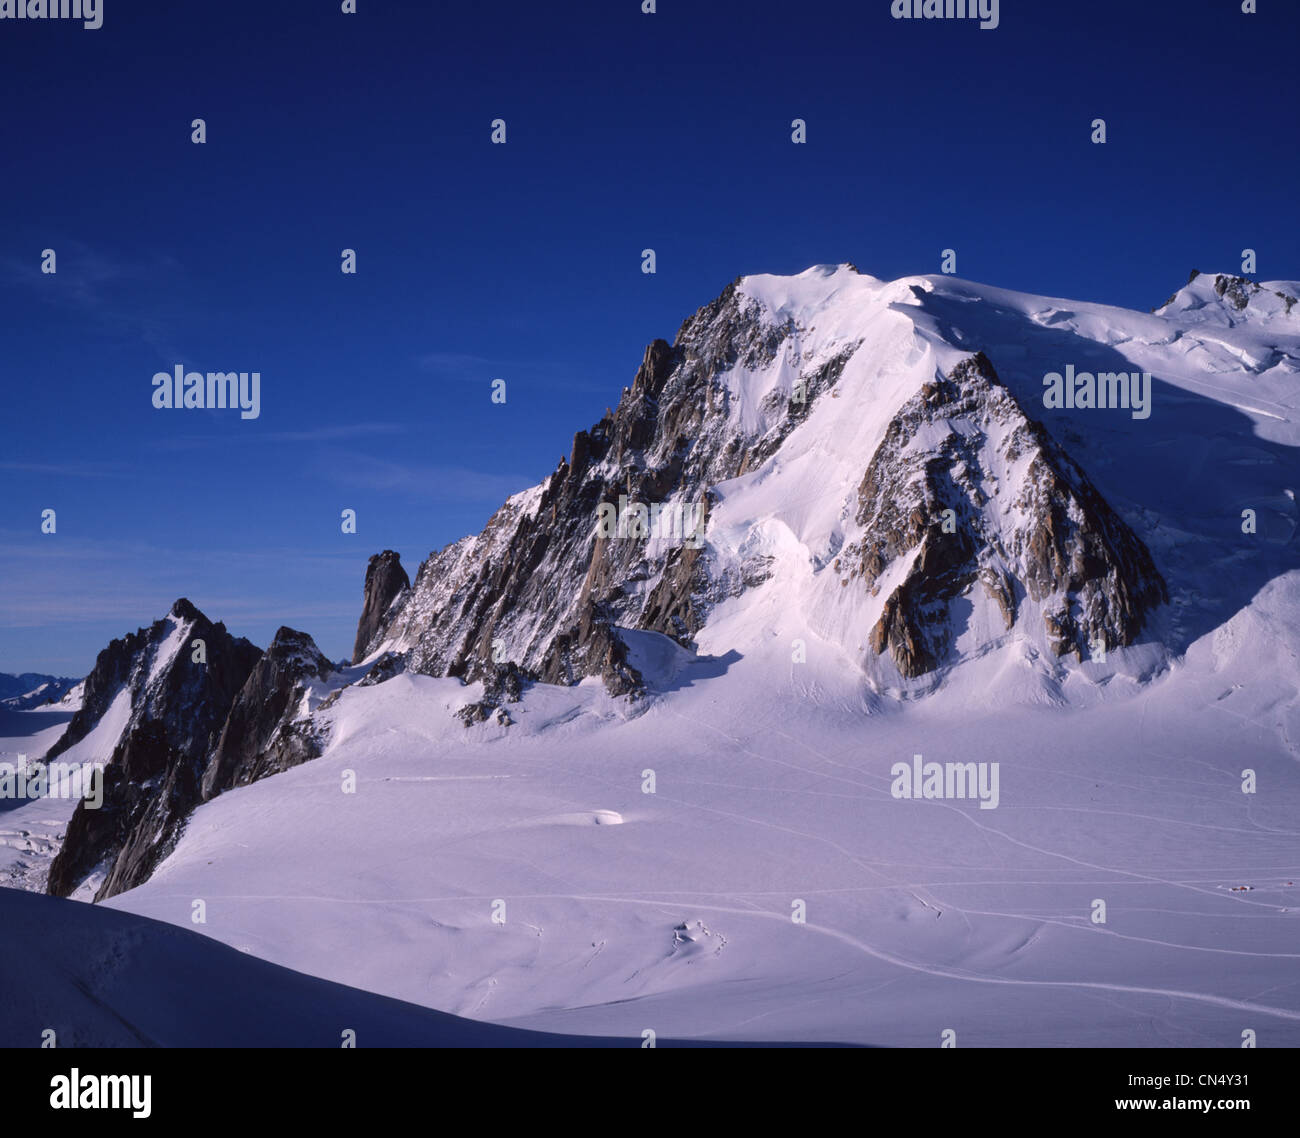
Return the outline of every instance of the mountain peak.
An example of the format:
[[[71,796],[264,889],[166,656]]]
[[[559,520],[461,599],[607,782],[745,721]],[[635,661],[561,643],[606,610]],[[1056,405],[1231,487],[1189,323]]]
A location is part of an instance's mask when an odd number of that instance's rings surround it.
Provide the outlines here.
[[[188,598],[182,597],[175,601],[168,612],[168,616],[184,622],[194,622],[207,619]]]
[[[1072,652],[1080,661],[1132,643],[1152,610],[1167,599],[1166,587],[1143,544],[1114,512],[1083,473],[1038,423],[1030,419],[981,351],[923,387],[894,417],[859,486],[857,522],[864,527],[863,536],[841,554],[847,585],[859,577],[872,597],[884,595],[871,635],[871,649],[878,657],[888,652],[902,677],[916,679],[948,662],[959,623],[952,609],[958,598],[975,611],[987,603],[991,624],[1039,640],[1056,658]],[[1039,623],[1022,620],[1022,610],[1033,608]]]
[[[257,647],[213,624],[188,600],[180,597],[164,618],[112,642],[100,653],[84,684],[83,700],[57,743],[46,752],[48,761],[66,753],[77,760],[105,763],[104,810],[88,810],[82,802],[70,821],[65,842],[50,867],[49,892],[66,896],[93,874],[97,897],[111,896],[143,881],[167,852],[188,809],[197,799],[199,777],[213,734],[220,729],[235,698],[262,653]],[[205,656],[197,660],[186,642],[191,634],[204,642]],[[102,882],[95,871],[104,866]]]
[[[1175,316],[1190,322],[1231,326],[1247,321],[1269,322],[1292,317],[1294,308],[1300,298],[1300,283],[1284,281],[1272,282],[1256,282],[1245,276],[1231,273],[1203,273],[1193,270],[1187,284],[1178,290],[1162,305],[1153,311],[1159,315]],[[1300,319],[1300,310],[1293,315]]]
[[[391,549],[371,556],[368,562],[363,590],[363,607],[357,630],[352,657],[352,663],[358,663],[365,657],[367,648],[392,603],[410,587],[410,579],[401,564],[399,554]]]
[[[745,275],[684,321],[673,343],[652,341],[615,411],[575,438],[572,456],[539,485],[508,500],[482,531],[429,557],[411,585],[390,551],[370,561],[354,663],[383,650],[403,658],[410,671],[475,680],[510,662],[531,678],[564,683],[599,674],[616,693],[639,688],[620,629],[659,633],[690,649],[716,606],[750,604],[761,591],[860,663],[865,682],[893,689],[989,648],[1016,631],[1041,647],[1045,661],[1071,654],[1081,661],[1133,641],[1167,590],[1143,544],[995,371],[991,357],[1009,335],[992,322],[1007,318],[1035,329],[1060,317],[1045,301],[942,276],[881,281],[842,264],[813,266],[794,276]],[[958,613],[987,600],[997,610],[974,631],[975,643],[955,650]]]

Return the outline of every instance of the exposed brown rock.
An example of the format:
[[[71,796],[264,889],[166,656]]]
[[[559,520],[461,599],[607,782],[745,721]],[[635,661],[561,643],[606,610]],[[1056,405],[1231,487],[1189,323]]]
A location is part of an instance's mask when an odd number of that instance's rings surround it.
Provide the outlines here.
[[[903,556],[911,559],[906,575],[889,596],[869,639],[873,653],[889,652],[902,675],[913,678],[936,670],[952,645],[951,603],[979,579],[1011,628],[1017,618],[1020,594],[1047,606],[1044,617],[1049,644],[1058,655],[1073,651],[1083,657],[1097,644],[1110,648],[1131,643],[1151,609],[1167,599],[1166,587],[1144,545],[1107,504],[1083,472],[1025,412],[999,380],[989,360],[981,352],[921,388],[892,421],[861,482],[857,519],[868,531],[845,555],[869,590]],[[1027,454],[1032,456],[1018,485],[999,487],[1000,498],[1013,502],[1019,520],[1007,527],[986,511],[995,469],[1008,469]],[[923,450],[909,446],[923,428],[939,440]]]

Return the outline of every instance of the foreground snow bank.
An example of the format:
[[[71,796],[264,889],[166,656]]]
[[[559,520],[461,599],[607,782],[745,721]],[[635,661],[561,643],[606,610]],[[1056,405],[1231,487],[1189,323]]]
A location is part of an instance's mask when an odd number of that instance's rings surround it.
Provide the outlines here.
[[[350,1030],[357,1046],[451,1046],[462,1047],[641,1046],[639,1039],[591,1039],[518,1030],[472,1021],[311,977],[266,962],[181,928],[128,914],[28,892],[0,889],[0,1045],[10,1047],[38,1047],[52,1030],[58,1047],[153,1046],[246,1046],[339,1047]]]

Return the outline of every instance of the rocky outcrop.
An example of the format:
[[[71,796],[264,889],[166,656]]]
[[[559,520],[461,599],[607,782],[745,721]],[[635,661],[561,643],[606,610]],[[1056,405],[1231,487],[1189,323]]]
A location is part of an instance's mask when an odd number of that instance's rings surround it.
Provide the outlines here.
[[[104,802],[98,810],[79,804],[49,873],[48,892],[68,896],[93,872],[104,873],[93,899],[101,900],[141,884],[174,847],[193,808],[225,790],[295,766],[321,754],[322,740],[308,715],[311,692],[336,671],[308,635],[283,626],[265,653],[210,621],[189,602],[180,599],[164,619],[112,643],[101,653],[85,684],[84,704],[46,759],[52,759],[88,736],[120,699],[130,706],[121,734],[105,743]]]
[[[1243,311],[1261,293],[1268,294],[1259,284],[1244,277],[1220,274],[1215,277],[1214,287],[1216,295],[1238,312]],[[1271,295],[1281,300],[1288,315],[1298,298],[1274,289]]]
[[[88,736],[120,698],[127,706],[125,723],[104,758],[104,804],[97,810],[80,803],[70,822],[64,842],[50,869],[48,892],[61,896],[69,895],[92,871],[102,867],[106,873],[95,899],[112,896],[142,882],[172,847],[187,814],[199,800],[204,763],[235,699],[262,653],[247,640],[231,636],[221,623],[214,624],[187,600],[181,599],[156,623],[109,644],[86,679],[83,704],[46,758],[51,760]]]
[[[459,709],[457,715],[465,726],[487,721],[495,713],[496,721],[502,725],[508,725],[513,721],[502,704],[517,702],[521,699],[526,678],[514,663],[498,664],[492,673],[484,677],[484,693],[482,698]]]
[[[1021,598],[1027,597],[1040,607],[1048,644],[1056,654],[1089,655],[1132,643],[1150,610],[1167,599],[1167,589],[1145,546],[1104,501],[1083,472],[1021,407],[997,376],[990,361],[980,352],[927,385],[895,415],[859,486],[857,519],[866,532],[840,559],[848,576],[876,594],[885,579],[893,581],[869,638],[872,652],[889,654],[901,674],[912,679],[939,668],[950,649],[954,632],[953,602],[978,584],[999,610],[1009,631],[1016,621]]]
[[[409,577],[401,565],[399,555],[389,549],[371,557],[368,563],[363,593],[363,607],[354,644],[352,662],[358,663],[364,658],[367,647],[384,621],[393,600],[410,587]]]
[[[201,785],[201,797],[205,801],[232,787],[247,784],[320,755],[320,742],[308,725],[297,722],[294,713],[310,683],[326,680],[335,669],[308,634],[281,626],[271,644],[251,672],[230,709],[216,745],[206,765]]]
[[[1249,302],[1252,291],[1258,291],[1259,286],[1242,277],[1229,276],[1220,274],[1215,278],[1215,291],[1218,296],[1223,299],[1238,311],[1244,310]]]
[[[355,687],[367,687],[382,683],[404,672],[406,667],[405,657],[398,653],[385,653],[378,657],[363,677],[355,683]]]

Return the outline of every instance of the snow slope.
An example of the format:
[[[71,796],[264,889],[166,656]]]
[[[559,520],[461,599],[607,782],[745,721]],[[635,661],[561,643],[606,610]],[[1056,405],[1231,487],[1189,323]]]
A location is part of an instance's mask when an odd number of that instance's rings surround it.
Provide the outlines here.
[[[52,1030],[57,1047],[341,1047],[345,1038],[356,1047],[482,1047],[641,1046],[641,1039],[597,1039],[543,1034],[483,1024],[322,981],[271,965],[176,927],[64,900],[0,888],[0,958],[7,962],[0,974],[0,1047],[37,1047],[47,1043]]]
[[[968,1045],[1233,1045],[1248,1026],[1268,1045],[1300,1044],[1300,835],[1300,782],[1277,715],[1296,688],[1259,632],[1300,599],[1293,579],[1253,604],[1229,634],[1198,645],[1171,679],[1073,713],[1065,725],[1057,708],[981,709],[979,689],[943,691],[924,704],[873,713],[832,653],[814,650],[800,675],[778,649],[732,662],[690,661],[640,715],[589,681],[574,689],[534,688],[511,710],[516,725],[459,727],[450,712],[476,692],[452,681],[402,675],[382,685],[345,691],[329,713],[335,743],[323,758],[200,807],[176,851],[149,882],[109,905],[182,923],[195,897],[208,903],[207,934],[282,965],[454,1013],[550,1030],[853,1042],[929,1046],[949,1027]],[[1000,762],[1001,806],[986,812],[972,802],[905,802],[890,797],[890,766],[920,750],[929,758]],[[1237,774],[1249,761],[1267,792],[1243,796]],[[1025,666],[1010,650],[990,667],[1014,675]],[[1094,899],[1108,902],[1108,924],[1089,922]],[[795,899],[807,902],[807,925],[790,921]],[[506,901],[505,925],[492,924],[493,901]],[[341,793],[346,770],[358,777],[356,794]],[[641,792],[647,768],[657,776],[654,795]],[[617,812],[622,825],[600,825],[602,811]]]
[[[57,851],[78,800],[64,797],[47,797],[36,800],[0,799],[0,886],[41,891],[45,888],[49,864]],[[74,708],[66,695],[60,707],[17,711],[0,707],[0,761],[16,768],[22,760],[35,764],[62,733]],[[65,760],[71,765],[76,757]]]

